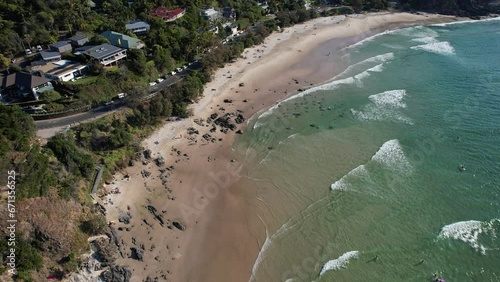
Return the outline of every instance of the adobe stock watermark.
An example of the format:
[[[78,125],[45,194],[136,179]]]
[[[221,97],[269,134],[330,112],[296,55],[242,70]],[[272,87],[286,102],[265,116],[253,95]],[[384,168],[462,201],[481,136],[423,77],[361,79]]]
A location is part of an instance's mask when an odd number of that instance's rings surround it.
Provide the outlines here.
[[[7,264],[9,274],[13,275],[16,274],[16,226],[17,222],[16,209],[16,174],[14,170],[12,170],[7,172],[7,189],[8,187],[7,206],[8,218],[6,221],[8,240],[7,244],[9,248],[8,249],[8,253],[6,261],[6,266]]]

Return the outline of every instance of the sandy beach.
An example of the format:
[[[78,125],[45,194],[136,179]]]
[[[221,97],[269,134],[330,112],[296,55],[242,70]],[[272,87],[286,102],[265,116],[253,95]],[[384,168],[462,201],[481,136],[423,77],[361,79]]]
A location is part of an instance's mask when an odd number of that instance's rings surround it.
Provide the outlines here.
[[[331,17],[320,18],[273,33],[260,45],[245,50],[242,58],[218,70],[212,81],[205,86],[203,98],[192,106],[194,115],[188,119],[167,123],[145,140],[142,145],[152,153],[152,157],[136,164],[114,176],[114,181],[105,187],[109,191],[118,187],[121,193],[111,194],[103,198],[107,211],[107,221],[112,221],[120,237],[122,257],[117,260],[117,265],[128,265],[132,271],[132,281],[145,281],[147,277],[161,281],[248,281],[255,261],[266,235],[259,218],[252,212],[250,202],[255,200],[255,192],[238,186],[239,172],[244,161],[231,149],[237,130],[245,130],[246,123],[256,112],[269,107],[300,89],[326,81],[347,67],[335,63],[335,54],[330,55],[328,50],[338,50],[384,30],[423,23],[453,21],[453,18],[439,15],[419,15],[404,13],[379,13],[375,14]],[[223,133],[220,126],[211,131],[213,123],[206,120],[215,112],[220,116],[229,113],[232,119],[240,115],[245,119],[235,130]],[[127,214],[131,216],[128,224],[119,221],[119,217]],[[131,248],[143,250],[141,258],[137,259]],[[166,164],[156,164],[154,160],[161,156]]]

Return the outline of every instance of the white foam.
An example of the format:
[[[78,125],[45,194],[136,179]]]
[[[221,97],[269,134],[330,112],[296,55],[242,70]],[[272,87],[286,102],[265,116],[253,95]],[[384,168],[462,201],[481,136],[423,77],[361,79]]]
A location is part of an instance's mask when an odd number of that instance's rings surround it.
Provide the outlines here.
[[[424,26],[414,26],[416,27],[412,27],[395,30],[393,33],[394,34],[410,37],[424,38],[425,37],[437,37],[438,33],[434,30],[428,27]]]
[[[338,258],[333,260],[331,260],[325,263],[319,275],[321,276],[322,275],[326,272],[330,270],[338,270],[342,268],[345,268],[349,262],[350,259],[358,257],[359,251],[351,251],[345,253]]]
[[[379,163],[394,171],[406,172],[410,172],[413,168],[413,167],[406,157],[403,151],[402,147],[397,139],[393,139],[386,142],[382,145],[376,153],[371,159],[371,160]]]
[[[387,53],[372,57],[350,66],[344,71],[340,74],[334,77],[330,82],[310,88],[301,92],[298,94],[287,98],[277,103],[259,116],[258,119],[268,117],[278,108],[284,103],[308,95],[317,91],[324,90],[333,90],[337,88],[341,85],[355,84],[358,86],[362,86],[362,80],[367,77],[370,76],[370,72],[379,72],[383,70],[383,67],[378,65],[364,71],[353,76],[342,78],[346,74],[355,68],[365,64],[374,63],[382,63],[394,59],[394,53]],[[261,126],[261,124],[255,123],[254,128]]]
[[[493,17],[495,18],[490,18],[478,20],[468,20],[445,23],[435,24],[429,25],[431,26],[442,27],[446,26],[459,24],[474,23],[478,23],[492,21],[496,21],[500,20],[500,17]]]
[[[372,41],[378,37],[388,34],[393,33],[397,30],[388,30],[383,32],[382,32],[366,38],[353,44],[341,49],[341,51],[346,49],[350,49],[358,47],[363,45],[368,42]]]
[[[471,220],[467,221],[457,222],[443,227],[438,237],[441,238],[450,238],[462,241],[469,244],[475,249],[483,249],[485,248],[478,243],[479,234],[481,234],[483,230],[482,229],[482,225],[480,221]]]
[[[406,103],[402,102],[403,98],[407,95],[405,90],[390,90],[392,91],[387,91],[369,96],[368,98],[376,104],[380,105],[393,107],[396,108],[406,108]]]
[[[415,38],[411,40],[413,41],[426,44],[437,43],[440,41],[438,40],[434,37],[422,37],[420,38]]]
[[[384,63],[380,63],[382,64],[379,64],[367,70],[369,72],[382,72],[384,69]]]
[[[368,120],[383,121],[390,120],[397,121],[412,125],[413,121],[409,118],[402,114],[399,109],[402,108],[406,108],[406,103],[403,102],[403,100],[406,95],[406,90],[392,90],[391,91],[387,91],[377,94],[368,96],[372,103],[366,105],[362,111],[351,109],[353,116],[359,120],[365,121]]]
[[[443,55],[453,55],[455,54],[455,50],[452,45],[448,42],[435,42],[433,43],[432,43],[410,47],[410,49],[417,50],[421,50],[430,52]]]
[[[444,226],[438,236],[439,239],[448,238],[452,239],[459,240],[468,244],[475,249],[479,251],[483,254],[485,254],[487,248],[478,242],[479,236],[484,233],[492,232],[492,236],[495,237],[496,235],[494,232],[494,224],[500,222],[500,219],[494,219],[488,222],[482,222],[474,220],[457,222]]]
[[[346,190],[350,187],[349,180],[351,178],[358,176],[368,176],[369,174],[364,165],[360,165],[354,169],[350,171],[350,172],[334,183],[330,187],[332,191],[338,190],[342,191]]]

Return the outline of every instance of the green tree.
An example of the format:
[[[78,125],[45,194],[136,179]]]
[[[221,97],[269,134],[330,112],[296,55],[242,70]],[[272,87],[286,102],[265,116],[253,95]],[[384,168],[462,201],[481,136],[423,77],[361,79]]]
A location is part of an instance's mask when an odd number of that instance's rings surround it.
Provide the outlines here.
[[[8,57],[7,59],[4,55],[0,54],[0,70],[2,70],[7,69],[10,65],[10,61]]]
[[[158,71],[161,73],[165,72],[164,71],[173,69],[175,62],[171,56],[169,50],[159,45],[154,45],[153,47],[152,58]]]
[[[85,177],[89,177],[92,173],[94,169],[93,162],[91,156],[77,148],[75,144],[64,135],[62,134],[58,134],[47,142],[47,147],[52,150],[54,154],[65,166],[71,173]]]
[[[89,44],[92,45],[99,45],[107,43],[109,44],[110,43],[108,39],[105,37],[101,35],[96,35],[92,37],[91,37],[89,41]]]
[[[147,60],[145,55],[143,51],[142,50],[134,49],[130,49],[128,52],[128,66],[130,70],[139,75],[143,75],[146,71],[146,66]]]

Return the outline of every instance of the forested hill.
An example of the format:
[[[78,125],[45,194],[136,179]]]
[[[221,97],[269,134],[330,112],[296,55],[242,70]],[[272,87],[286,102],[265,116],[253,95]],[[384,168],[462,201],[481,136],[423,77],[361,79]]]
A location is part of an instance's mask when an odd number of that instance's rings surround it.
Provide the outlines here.
[[[195,10],[200,7],[208,6],[231,7],[236,8],[241,11],[252,11],[247,8],[259,1],[225,0],[175,0],[171,1],[159,0],[130,1],[126,0],[96,0],[92,1],[86,0],[0,0],[0,52],[8,57],[23,51],[19,46],[23,43],[31,42],[35,44],[48,44],[58,41],[62,32],[73,33],[77,31],[90,32],[99,32],[107,29],[116,30],[121,30],[126,22],[135,18],[146,19],[148,12],[153,8],[160,5],[173,8],[180,7]],[[486,14],[489,0],[400,0],[401,6],[405,9],[423,10],[462,15],[473,15]],[[317,4],[327,3],[353,6],[362,9],[383,9],[389,7],[389,3],[399,1],[381,0],[315,0]],[[295,6],[303,5],[306,1],[302,0],[268,0],[270,9],[291,10],[297,10]],[[92,2],[99,7],[99,14],[92,7]]]

